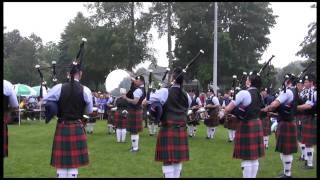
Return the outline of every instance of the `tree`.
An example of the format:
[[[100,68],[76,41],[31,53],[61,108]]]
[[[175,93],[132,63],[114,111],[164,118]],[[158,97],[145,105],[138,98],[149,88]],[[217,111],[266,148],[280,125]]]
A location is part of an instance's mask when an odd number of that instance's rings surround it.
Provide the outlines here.
[[[269,28],[273,27],[276,16],[272,15],[272,9],[268,7],[270,3],[264,2],[249,3],[243,2],[221,2],[217,4],[219,8],[218,17],[218,74],[219,76],[218,81],[219,89],[230,88],[233,74],[241,75],[243,71],[249,72],[255,69],[259,69],[262,65],[258,63],[263,52],[271,41],[265,36],[270,33]],[[213,17],[214,12],[213,3],[207,2],[196,2],[180,3],[176,2],[175,13],[177,17],[179,29],[176,30],[175,54],[178,60],[174,66],[183,66],[202,48],[206,53],[199,59],[198,64],[190,68],[187,74],[187,79],[200,79],[203,87],[207,87],[207,83],[211,81],[212,77],[213,35],[214,20]]]
[[[167,66],[171,69],[172,69],[173,61],[172,47],[172,43],[171,36],[173,36],[174,35],[173,22],[172,18],[174,18],[173,10],[174,2],[153,2],[151,7],[150,10],[150,15],[152,16],[152,20],[154,24],[157,28],[158,30],[159,38],[160,38],[166,33],[167,33],[167,37],[168,49],[167,54],[169,65]],[[169,73],[169,78],[170,76],[171,70]]]
[[[316,52],[317,46],[317,23],[315,22],[313,22],[308,25],[309,28],[308,33],[308,34],[300,45],[301,46],[301,50],[296,53],[296,55],[300,55],[299,56],[308,58],[308,61],[302,63],[302,66],[305,67],[310,63],[310,60],[314,60],[317,61],[317,50]],[[308,72],[313,73],[316,77],[316,66],[312,66]],[[312,5],[311,8],[316,8],[316,5]]]
[[[148,17],[143,14],[140,18],[135,18],[135,15],[140,8],[142,7],[142,3],[126,2],[97,2],[88,4],[87,7],[90,10],[94,10],[95,14],[91,16],[91,21],[98,25],[103,26],[106,28],[115,28],[119,30],[118,32],[123,34],[116,34],[126,38],[126,49],[122,49],[122,54],[126,54],[125,59],[121,60],[126,62],[125,64],[125,68],[130,70],[135,65],[146,60],[150,60],[154,61],[154,57],[148,53],[151,49],[147,48],[147,43],[150,39],[148,32],[150,28],[150,22],[145,20]]]

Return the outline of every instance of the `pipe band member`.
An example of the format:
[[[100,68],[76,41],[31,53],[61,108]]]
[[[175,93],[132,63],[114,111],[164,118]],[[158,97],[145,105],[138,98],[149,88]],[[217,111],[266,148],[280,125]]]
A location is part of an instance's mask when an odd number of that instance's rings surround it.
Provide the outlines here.
[[[182,161],[189,161],[189,155],[188,138],[186,129],[187,117],[187,113],[188,109],[191,105],[191,99],[186,92],[182,89],[183,83],[183,75],[176,77],[182,72],[182,68],[175,68],[171,77],[171,81],[175,80],[173,85],[169,88],[162,88],[154,93],[150,97],[150,101],[159,102],[163,105],[163,113],[160,120],[161,122],[161,126],[157,138],[156,150],[155,155],[155,161],[159,161],[163,162],[162,170],[165,178],[179,178],[181,174],[182,166]]]
[[[280,152],[280,157],[283,163],[283,174],[279,177],[284,178],[291,177],[291,169],[293,158],[293,153],[297,153],[297,129],[296,124],[294,121],[294,117],[296,106],[297,92],[293,85],[295,81],[295,77],[291,74],[286,74],[284,78],[284,82],[285,88],[284,90],[280,92],[279,96],[269,105],[260,111],[267,112],[275,110],[279,113],[278,120],[278,126],[276,130],[276,151]]]
[[[4,110],[3,117],[3,158],[8,157],[8,129],[7,124],[11,121],[10,112],[13,110],[18,110],[19,105],[18,102],[16,94],[13,87],[12,83],[6,80],[3,80],[3,96],[4,102],[3,106]]]
[[[143,117],[142,102],[146,96],[145,83],[144,77],[142,75],[138,75],[133,81],[131,87],[129,91],[126,95],[122,95],[122,99],[123,97],[128,103],[128,120],[127,129],[131,134],[131,138],[132,146],[130,150],[132,152],[138,152],[139,150],[139,135],[138,133],[143,131]]]
[[[82,120],[84,113],[89,114],[93,112],[92,94],[90,89],[79,82],[82,75],[82,69],[77,65],[73,64],[70,74],[70,78],[69,82],[62,84],[58,84],[53,87],[43,99],[44,103],[48,102],[57,102],[58,106],[58,120],[54,137],[51,159],[51,165],[57,169],[57,178],[76,178],[78,175],[78,168],[89,164],[89,159],[87,145],[87,138]]]
[[[225,110],[220,112],[220,117],[222,117],[229,113],[236,107],[235,111],[239,111],[236,114],[239,121],[236,131],[234,143],[234,148],[233,157],[237,159],[242,159],[241,165],[244,178],[255,178],[257,174],[259,166],[258,158],[263,157],[264,153],[263,134],[262,123],[259,117],[260,110],[263,105],[259,90],[261,86],[261,79],[259,75],[255,72],[248,76],[246,81],[246,85],[249,89],[242,90],[236,94],[235,100],[231,101],[225,109]]]

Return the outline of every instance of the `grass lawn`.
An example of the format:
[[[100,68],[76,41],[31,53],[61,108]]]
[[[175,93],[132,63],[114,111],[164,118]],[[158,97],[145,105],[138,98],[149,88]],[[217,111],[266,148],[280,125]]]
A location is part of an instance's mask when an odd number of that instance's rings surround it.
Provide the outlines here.
[[[156,137],[149,136],[147,127],[140,135],[139,144],[140,151],[134,155],[129,150],[131,145],[129,132],[127,134],[126,143],[116,143],[116,134],[106,135],[106,121],[98,120],[93,133],[88,135],[88,143],[90,164],[79,169],[79,177],[83,178],[88,177],[128,177],[132,178],[137,177],[152,177],[159,178],[163,177],[161,168],[162,164],[154,160]],[[20,128],[17,124],[12,125],[8,125],[9,131],[9,157],[4,159],[4,178],[14,177],[37,178],[43,177],[52,178],[56,178],[56,170],[50,165],[51,151],[54,133],[56,124],[56,120],[52,120],[49,124],[45,124],[44,121],[22,121]],[[227,130],[223,126],[219,126],[215,135],[214,140],[209,140],[205,139],[206,133],[206,129],[202,122],[198,127],[196,137],[189,138],[190,157],[190,161],[183,163],[182,177],[203,177],[211,178],[226,177],[237,178],[242,177],[242,172],[240,166],[241,160],[232,159],[233,145],[234,144],[227,142]],[[282,170],[282,163],[280,159],[279,153],[275,152],[275,144],[274,133],[270,137],[269,148],[266,152],[265,156],[259,160],[260,165],[257,177],[263,177],[268,178],[276,177]],[[295,153],[292,170],[292,176],[302,178],[313,178],[317,177],[316,168],[317,151],[315,147],[314,164],[315,168],[311,170],[306,170],[302,169],[303,163],[297,160],[300,153]]]

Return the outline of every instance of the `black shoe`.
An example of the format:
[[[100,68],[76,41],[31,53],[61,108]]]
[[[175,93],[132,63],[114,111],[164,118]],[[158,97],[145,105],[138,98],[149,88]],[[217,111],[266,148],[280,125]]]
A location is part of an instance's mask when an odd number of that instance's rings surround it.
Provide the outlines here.
[[[229,143],[234,142],[232,140],[228,140]]]
[[[313,168],[315,167],[306,165],[302,167],[304,168],[303,169],[309,170],[310,169],[315,169]]]
[[[149,134],[149,136],[153,136],[153,134]]]
[[[281,175],[276,178],[292,178],[292,176],[287,176],[284,174]]]
[[[305,159],[304,158],[300,156],[298,160],[301,161],[305,161]]]
[[[206,137],[206,139],[211,139],[208,137]]]
[[[194,137],[191,135],[189,135],[189,137]]]
[[[130,149],[130,152],[135,153],[139,151],[139,149],[135,150],[132,149],[134,148]]]

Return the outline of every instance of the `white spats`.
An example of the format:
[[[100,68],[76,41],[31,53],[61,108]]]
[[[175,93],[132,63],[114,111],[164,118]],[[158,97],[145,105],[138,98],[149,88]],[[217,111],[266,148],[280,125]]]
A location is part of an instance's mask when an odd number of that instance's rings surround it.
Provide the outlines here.
[[[243,178],[256,178],[257,173],[259,168],[259,164],[258,160],[245,160],[241,162],[241,166],[243,174]]]
[[[136,135],[131,135],[131,139],[132,145],[133,150],[138,150],[139,135],[138,134]]]
[[[180,178],[182,167],[182,163],[176,163],[178,164],[173,164],[174,170],[174,178]]]
[[[287,176],[291,176],[291,170],[293,158],[293,155],[282,155],[282,159],[284,170],[284,174]]]
[[[121,129],[118,129],[117,127],[116,132],[116,136],[117,142],[120,142],[121,140],[121,132],[122,134]]]
[[[313,165],[313,153],[314,155],[313,151],[314,153],[314,148],[310,148],[308,147],[306,148],[307,156],[306,158],[307,162],[307,166],[308,166],[312,167]]]
[[[66,169],[57,169],[57,178],[67,178],[68,172],[68,170]]]
[[[264,147],[267,148],[269,147],[269,136],[265,136],[263,137],[264,141]]]
[[[126,129],[122,129],[121,132],[121,142],[125,142],[126,138]]]
[[[167,166],[162,166],[162,170],[165,177],[166,178],[175,178],[174,173],[174,166],[172,165],[165,165]]]
[[[78,169],[76,168],[70,168],[72,169],[68,169],[68,177],[66,178],[77,178],[78,174]]]

